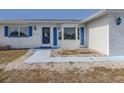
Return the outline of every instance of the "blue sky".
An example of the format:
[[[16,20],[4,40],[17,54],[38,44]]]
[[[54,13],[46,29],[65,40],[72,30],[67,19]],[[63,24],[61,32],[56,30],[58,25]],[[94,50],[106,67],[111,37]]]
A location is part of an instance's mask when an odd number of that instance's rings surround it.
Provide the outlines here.
[[[0,9],[0,19],[83,19],[99,11],[98,9]]]

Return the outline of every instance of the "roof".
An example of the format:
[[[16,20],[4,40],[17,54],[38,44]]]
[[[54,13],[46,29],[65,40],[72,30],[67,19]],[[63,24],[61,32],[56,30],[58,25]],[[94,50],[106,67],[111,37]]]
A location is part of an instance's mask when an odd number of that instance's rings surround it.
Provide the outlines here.
[[[100,17],[109,13],[124,13],[124,9],[105,9],[103,10],[102,10],[92,15],[85,19],[80,22],[82,23],[86,23],[91,21],[95,19]]]
[[[80,22],[82,23],[86,23],[92,20],[104,15],[107,14],[107,10],[102,10],[92,15],[85,19]]]
[[[0,23],[14,23],[12,24],[17,23],[22,23],[20,24],[25,23],[86,23],[91,21],[106,14],[111,13],[124,13],[124,10],[122,9],[104,9],[106,10],[102,10],[94,14],[89,17],[82,20],[72,19],[27,19],[13,20],[0,20]]]
[[[25,21],[80,21],[82,20],[72,19],[22,19]]]
[[[21,20],[17,19],[19,20],[0,20],[0,23],[9,23],[7,24],[12,23],[14,24],[15,23],[21,23],[19,24],[24,23],[80,23],[81,20],[73,19],[19,19]]]

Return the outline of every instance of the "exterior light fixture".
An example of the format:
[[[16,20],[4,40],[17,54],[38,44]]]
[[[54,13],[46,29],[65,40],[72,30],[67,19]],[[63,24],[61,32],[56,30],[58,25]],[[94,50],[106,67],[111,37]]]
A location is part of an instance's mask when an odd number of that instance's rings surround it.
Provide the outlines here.
[[[34,26],[34,30],[37,30],[37,28],[38,27]]]
[[[120,25],[122,21],[122,20],[119,16],[116,20],[116,25]]]

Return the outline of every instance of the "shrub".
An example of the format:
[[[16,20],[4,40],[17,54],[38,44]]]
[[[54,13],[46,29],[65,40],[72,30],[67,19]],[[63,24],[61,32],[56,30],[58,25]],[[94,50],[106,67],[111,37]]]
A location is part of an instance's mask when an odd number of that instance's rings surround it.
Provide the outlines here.
[[[12,48],[8,45],[0,45],[0,50],[8,50]]]

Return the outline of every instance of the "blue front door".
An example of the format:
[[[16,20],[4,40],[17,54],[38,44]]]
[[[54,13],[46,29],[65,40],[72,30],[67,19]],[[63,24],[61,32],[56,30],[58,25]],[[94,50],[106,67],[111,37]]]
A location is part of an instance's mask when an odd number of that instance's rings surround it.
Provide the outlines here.
[[[53,46],[56,47],[57,45],[57,27],[54,27],[53,30]]]
[[[80,45],[84,45],[84,27],[80,27]]]
[[[43,27],[42,30],[42,44],[50,44],[50,28],[48,27]]]

